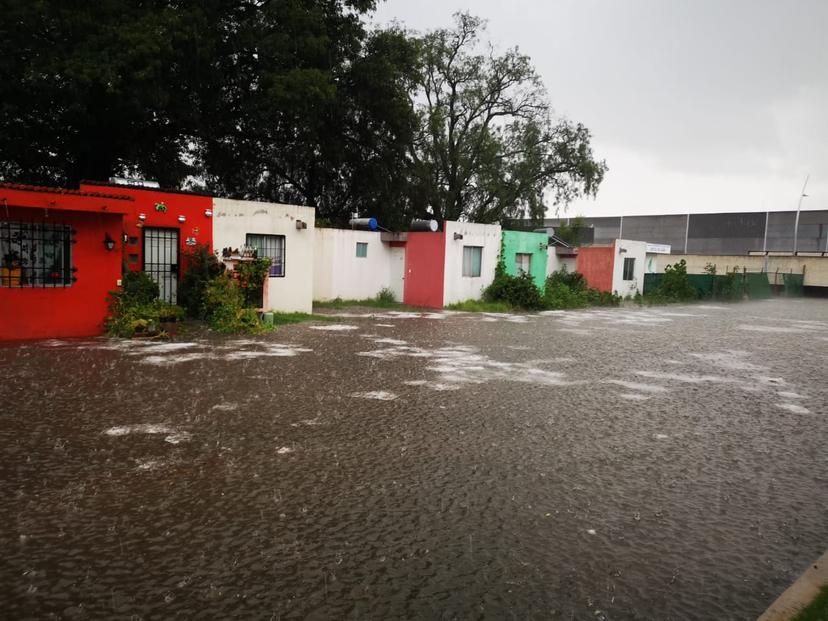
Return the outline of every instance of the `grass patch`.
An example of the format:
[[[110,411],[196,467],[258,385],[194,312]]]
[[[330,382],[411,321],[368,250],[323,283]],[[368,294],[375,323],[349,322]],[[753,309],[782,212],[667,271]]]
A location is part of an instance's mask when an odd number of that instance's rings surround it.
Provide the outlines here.
[[[445,306],[447,310],[471,312],[509,313],[514,310],[508,303],[496,301],[489,302],[478,300],[469,300]]]
[[[310,321],[335,321],[339,318],[325,315],[311,314],[300,312],[287,313],[283,312],[273,312],[273,322],[274,326],[300,323]]]
[[[807,607],[802,610],[797,616],[793,618],[793,621],[828,621],[828,586],[824,586],[814,601]]]
[[[403,304],[392,300],[376,298],[369,298],[358,300],[345,300],[337,298],[333,300],[324,302],[316,301],[313,304],[314,308],[327,309],[343,309],[351,307],[393,308],[395,309],[408,308]]]

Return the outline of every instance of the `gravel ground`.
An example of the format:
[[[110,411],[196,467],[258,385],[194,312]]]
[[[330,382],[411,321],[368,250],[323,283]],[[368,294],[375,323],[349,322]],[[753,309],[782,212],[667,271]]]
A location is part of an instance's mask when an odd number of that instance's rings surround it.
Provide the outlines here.
[[[828,544],[828,300],[775,300],[752,303],[503,315],[452,313],[338,313],[336,321],[289,326],[261,339],[196,338],[169,343],[118,342],[103,339],[48,341],[0,346],[0,524],[0,607],[3,618],[249,619],[755,619]]]

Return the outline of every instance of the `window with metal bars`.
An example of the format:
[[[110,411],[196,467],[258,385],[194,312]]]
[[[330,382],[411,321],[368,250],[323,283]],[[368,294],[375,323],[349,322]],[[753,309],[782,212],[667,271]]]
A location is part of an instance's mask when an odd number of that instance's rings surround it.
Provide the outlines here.
[[[250,247],[256,248],[258,258],[271,258],[271,265],[269,269],[269,277],[283,277],[285,274],[285,236],[277,235],[251,234],[246,234],[246,245]]]
[[[35,223],[0,221],[0,287],[69,287],[76,279],[73,274],[78,270],[71,265],[71,247],[76,241],[75,237],[76,233],[69,225],[50,223]]]

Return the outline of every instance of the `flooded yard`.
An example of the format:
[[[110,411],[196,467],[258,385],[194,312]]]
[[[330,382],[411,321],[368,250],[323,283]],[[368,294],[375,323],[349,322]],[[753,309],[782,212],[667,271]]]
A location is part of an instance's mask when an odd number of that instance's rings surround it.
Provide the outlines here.
[[[192,337],[168,344],[99,339],[32,342],[0,345],[0,523],[0,607],[5,618],[262,619],[755,619],[828,544],[828,300],[775,300],[737,304],[497,315],[455,313],[339,312],[335,321],[294,325],[257,338]]]

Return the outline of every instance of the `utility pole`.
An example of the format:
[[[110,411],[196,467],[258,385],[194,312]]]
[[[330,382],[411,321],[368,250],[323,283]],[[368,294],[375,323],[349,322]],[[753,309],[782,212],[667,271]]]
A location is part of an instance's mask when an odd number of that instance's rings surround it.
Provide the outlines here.
[[[800,217],[801,206],[803,198],[807,197],[807,194],[805,192],[809,178],[809,174],[808,174],[805,181],[799,198],[795,221],[794,233],[793,252],[793,256],[796,256],[798,244],[798,229]]]

